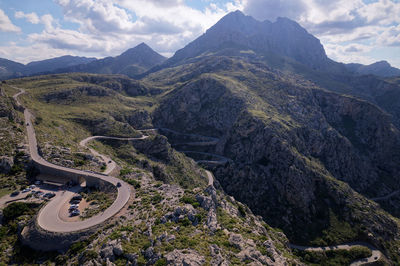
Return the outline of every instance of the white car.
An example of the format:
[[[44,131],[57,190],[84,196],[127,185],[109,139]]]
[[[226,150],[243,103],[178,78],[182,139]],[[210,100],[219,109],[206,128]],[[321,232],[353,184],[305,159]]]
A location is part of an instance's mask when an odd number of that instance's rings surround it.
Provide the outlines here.
[[[42,182],[41,180],[38,180],[34,182],[35,185],[39,185],[43,183]]]
[[[29,188],[32,189],[36,188],[36,185],[30,185]]]
[[[26,188],[22,190],[22,193],[26,193],[32,190],[30,188]]]

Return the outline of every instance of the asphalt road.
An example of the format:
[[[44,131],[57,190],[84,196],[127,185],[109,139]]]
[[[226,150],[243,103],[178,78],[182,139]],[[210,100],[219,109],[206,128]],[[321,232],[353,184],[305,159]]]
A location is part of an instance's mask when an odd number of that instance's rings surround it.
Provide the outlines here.
[[[212,173],[210,171],[206,170],[205,170],[207,175],[208,181],[208,186],[213,186],[214,181],[214,177]]]
[[[111,176],[69,168],[53,164],[43,159],[38,153],[36,135],[32,123],[32,118],[33,116],[27,108],[25,108],[24,113],[31,159],[37,163],[57,170],[77,174],[75,175],[89,176],[100,179],[117,187],[118,182],[122,185],[117,188],[118,192],[117,197],[113,204],[103,212],[86,220],[75,222],[64,222],[59,217],[59,212],[63,204],[70,199],[75,192],[81,188],[79,187],[75,187],[71,190],[60,193],[41,209],[37,217],[38,225],[45,230],[53,232],[71,232],[86,229],[101,223],[112,217],[122,209],[128,201],[131,193],[129,185],[121,180]],[[18,96],[25,92],[23,89],[15,88],[20,90],[20,92],[13,96],[19,106],[20,104],[18,100]]]
[[[371,198],[371,200],[376,201],[381,201],[386,200],[396,195],[400,192],[400,190],[397,190],[385,196],[373,198]]]
[[[369,263],[374,262],[378,260],[383,256],[382,252],[373,246],[367,243],[361,242],[354,242],[350,243],[347,243],[339,245],[320,247],[298,246],[300,245],[289,244],[289,248],[307,251],[315,251],[319,252],[331,250],[338,250],[340,249],[349,250],[353,247],[358,246],[363,246],[368,248],[372,250],[372,254],[370,257],[354,261],[349,265],[351,266],[355,266],[362,265],[366,263]]]
[[[87,143],[92,140],[99,139],[103,139],[120,140],[124,141],[137,140],[142,140],[148,138],[148,136],[144,136],[137,138],[123,138],[119,137],[99,136],[92,136],[82,140],[79,144],[80,146],[88,148],[89,150],[93,155],[101,157],[103,161],[106,165],[106,169],[103,173],[108,175],[113,172],[113,171],[117,166],[116,162],[111,159],[111,157],[98,153],[97,151],[87,146]]]

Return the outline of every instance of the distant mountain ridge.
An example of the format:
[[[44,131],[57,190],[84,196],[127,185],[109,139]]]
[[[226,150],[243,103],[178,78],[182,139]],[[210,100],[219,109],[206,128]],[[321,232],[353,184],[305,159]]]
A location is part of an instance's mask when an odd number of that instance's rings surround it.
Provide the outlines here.
[[[354,63],[346,64],[346,66],[348,70],[357,74],[364,75],[371,74],[384,77],[389,77],[400,76],[400,69],[393,67],[386,61],[380,61],[369,65],[365,65],[359,64]]]
[[[59,57],[38,61],[34,61],[27,64],[25,70],[26,73],[30,74],[55,71],[54,70],[56,69],[63,68],[67,66],[72,66],[76,65],[89,63],[96,60],[96,58],[91,57],[93,58],[74,56],[66,55],[64,56]]]
[[[31,62],[25,65],[6,59],[0,58],[0,79],[6,79],[39,74],[60,73],[79,72],[83,72],[103,74],[124,74],[128,76],[133,77],[144,72],[158,64],[163,62],[167,59],[156,52],[143,42],[135,47],[127,50],[120,55],[115,57],[108,57],[101,59],[73,56],[68,55],[44,60]]]
[[[39,61],[34,61],[27,64],[26,65],[19,63],[6,59],[0,58],[0,79],[4,79],[15,78],[29,75],[49,73],[55,70],[60,68],[64,68],[67,66],[72,66],[80,64],[88,63],[97,59],[95,58],[82,57],[76,56],[67,55],[63,56]]]
[[[139,74],[143,73],[156,65],[160,64],[166,60],[166,58],[156,52],[152,49],[145,43],[142,43],[133,48],[129,49],[120,55],[115,57],[106,57],[106,58],[93,61],[87,64],[82,64],[66,68],[60,69],[57,71],[58,73],[69,72],[83,72],[103,74],[124,74],[130,77],[134,77]]]

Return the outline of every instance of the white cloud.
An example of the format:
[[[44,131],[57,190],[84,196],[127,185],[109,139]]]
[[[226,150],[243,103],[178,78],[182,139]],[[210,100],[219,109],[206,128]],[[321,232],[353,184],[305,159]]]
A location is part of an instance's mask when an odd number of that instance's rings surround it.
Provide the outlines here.
[[[328,56],[333,59],[339,62],[348,63],[352,63],[371,64],[377,60],[369,56],[368,54],[374,47],[360,44],[341,45],[335,44],[327,44],[325,47]]]
[[[14,13],[15,18],[21,19],[24,18],[29,22],[33,24],[37,24],[41,21],[40,20],[37,14],[33,12],[31,13],[25,13],[21,11],[18,11]]]
[[[0,46],[0,58],[8,58],[14,61],[26,64],[30,62],[35,61],[41,60],[49,58],[62,56],[67,54],[72,55],[88,56],[88,54],[83,53],[79,53],[73,50],[62,50],[53,48],[46,44],[41,43],[37,43],[27,46],[20,46],[15,43],[9,43],[5,46]]]
[[[69,49],[90,52],[107,55],[115,55],[144,41],[157,51],[165,55],[170,55],[197,37],[214,24],[228,12],[241,8],[241,0],[233,0],[219,7],[211,3],[202,11],[194,9],[186,5],[183,0],[139,0],[135,1],[121,0],[108,1],[104,0],[59,0],[55,1],[63,8],[64,19],[80,24],[79,30],[66,30],[55,24],[52,17],[48,17],[46,29],[41,33],[29,34],[29,40],[34,43],[44,43],[51,47],[58,49]],[[39,19],[45,24],[44,15]]]
[[[297,21],[311,33],[320,38],[326,49],[328,54],[334,58],[342,61],[355,60],[358,62],[369,62],[374,59],[365,56],[365,51],[356,51],[356,46],[349,47],[348,43],[360,44],[368,41],[372,47],[382,47],[395,46],[400,47],[400,2],[396,0],[378,0],[371,2],[365,2],[361,0],[293,0],[289,1],[285,0],[245,0],[243,3],[245,12],[249,15],[254,16],[260,20],[268,19],[273,21],[276,17],[285,16]],[[345,57],[347,52],[351,52],[350,57]]]
[[[21,30],[21,29],[12,23],[9,18],[4,12],[1,8],[0,10],[0,31],[7,32],[20,32]]]

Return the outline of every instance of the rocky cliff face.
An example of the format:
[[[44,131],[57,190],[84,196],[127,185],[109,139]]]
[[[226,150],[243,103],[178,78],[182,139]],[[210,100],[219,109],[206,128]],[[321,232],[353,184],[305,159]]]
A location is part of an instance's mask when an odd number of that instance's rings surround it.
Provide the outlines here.
[[[321,68],[325,68],[331,63],[327,57],[320,41],[310,34],[296,22],[286,18],[278,18],[276,22],[265,21],[261,22],[256,20],[250,16],[246,16],[239,11],[228,14],[199,38],[189,44],[184,48],[178,51],[171,59],[167,60],[166,64],[175,64],[202,54],[211,53],[217,53],[224,50],[233,48],[245,51],[251,50],[262,55],[266,53],[272,53],[291,58],[310,67]]]
[[[225,190],[247,204],[270,224],[283,228],[294,241],[310,241],[336,225],[330,222],[333,216],[357,229],[345,240],[352,240],[373,234],[372,241],[377,241],[377,235],[381,234],[392,240],[397,238],[397,223],[388,216],[375,204],[366,203],[364,214],[360,202],[367,202],[364,198],[357,196],[356,191],[368,197],[384,195],[400,188],[398,176],[399,163],[400,134],[388,115],[372,104],[358,99],[326,91],[298,77],[286,75],[262,65],[244,61],[234,63],[230,72],[225,70],[229,61],[215,57],[215,61],[226,63],[210,70],[213,74],[192,75],[191,80],[178,87],[165,97],[155,115],[155,122],[178,131],[201,134],[220,138],[213,152],[228,159],[226,164],[212,168]],[[202,61],[191,67],[197,69],[201,68]],[[182,70],[181,79],[189,74]],[[350,187],[340,182],[345,181]]]

